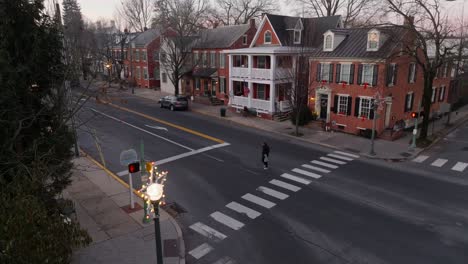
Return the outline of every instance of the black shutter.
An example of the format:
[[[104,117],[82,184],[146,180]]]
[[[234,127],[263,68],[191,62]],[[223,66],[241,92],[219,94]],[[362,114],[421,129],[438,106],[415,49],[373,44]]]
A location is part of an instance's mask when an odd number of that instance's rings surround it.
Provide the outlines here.
[[[408,94],[407,93],[405,97],[404,108],[404,112],[407,112],[409,109],[408,104],[407,106],[408,98],[410,95]]]
[[[333,72],[334,66],[333,64],[329,64],[329,78],[328,82],[331,83],[333,82]]]
[[[359,64],[358,69],[357,84],[360,85],[362,84],[362,77],[363,65],[361,64]]]
[[[375,101],[373,98],[371,101],[371,107],[369,115],[369,119],[372,120],[374,119],[374,109],[373,104],[374,106]]]
[[[356,97],[355,102],[355,110],[354,114],[357,118],[359,115],[359,110],[360,102],[360,98],[358,97]]]
[[[352,98],[350,95],[348,98],[347,113],[348,117],[349,116],[351,115],[352,107]]]
[[[374,65],[373,72],[373,78],[372,85],[373,87],[377,86],[378,76],[378,71],[379,65]]]
[[[412,111],[413,107],[414,99],[414,95],[416,94],[412,93],[411,95],[411,99],[410,106],[408,110],[411,111]]]
[[[398,66],[396,63],[394,66],[394,71],[393,76],[394,76],[393,80],[394,78],[393,85],[396,86],[397,84],[397,80]]]
[[[350,74],[349,84],[353,84],[354,78],[354,74],[355,66],[356,65],[352,64],[351,63]]]
[[[321,64],[319,63],[318,62],[317,67],[316,79],[319,83],[321,80]]]
[[[392,73],[391,69],[392,65],[391,64],[387,64],[386,67],[387,71],[386,72],[386,86],[390,86],[391,82]]]
[[[337,95],[335,95],[334,98],[334,107],[333,112],[336,114],[338,110],[338,100],[339,96]]]
[[[340,79],[341,65],[342,64],[336,64],[336,73],[335,82],[338,83],[343,80]]]

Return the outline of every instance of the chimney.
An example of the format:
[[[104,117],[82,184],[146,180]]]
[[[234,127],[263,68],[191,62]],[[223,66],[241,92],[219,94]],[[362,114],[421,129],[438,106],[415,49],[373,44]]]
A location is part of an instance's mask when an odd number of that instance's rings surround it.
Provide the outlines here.
[[[253,18],[249,20],[250,28],[255,28],[256,24],[255,23],[255,18],[254,20]]]
[[[406,26],[413,25],[414,23],[414,16],[407,16],[409,17],[405,17],[404,20],[403,25]]]

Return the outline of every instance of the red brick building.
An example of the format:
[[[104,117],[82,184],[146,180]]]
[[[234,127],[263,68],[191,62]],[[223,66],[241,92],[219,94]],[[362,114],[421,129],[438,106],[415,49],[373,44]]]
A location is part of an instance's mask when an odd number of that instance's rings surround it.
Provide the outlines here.
[[[199,39],[192,49],[194,68],[190,76],[185,76],[182,87],[182,94],[193,95],[197,101],[205,101],[209,98],[213,101],[226,104],[228,103],[229,81],[229,66],[228,57],[226,54],[226,50],[242,48],[249,46],[256,32],[255,20],[251,19],[248,24],[218,27],[213,29],[206,29],[200,32]]]
[[[376,130],[377,134],[387,138],[397,138],[403,129],[414,125],[414,121],[411,117],[411,113],[418,110],[418,106],[421,102],[424,83],[422,70],[412,57],[399,53],[403,38],[408,37],[403,29],[395,27],[383,27],[379,28],[333,29],[324,33],[321,48],[310,57],[309,107],[317,113],[319,119],[324,120],[334,129],[356,134],[372,128],[372,120],[376,118]],[[450,65],[444,65],[438,73],[437,78],[434,82],[431,116],[435,114],[440,110],[441,104],[446,102],[450,81],[454,73]],[[380,97],[382,103],[375,114],[371,106],[375,103],[375,97]]]

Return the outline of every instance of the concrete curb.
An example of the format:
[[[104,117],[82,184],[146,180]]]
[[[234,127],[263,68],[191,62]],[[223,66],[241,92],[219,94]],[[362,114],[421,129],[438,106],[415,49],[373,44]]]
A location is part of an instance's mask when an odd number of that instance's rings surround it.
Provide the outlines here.
[[[435,144],[436,144],[444,137],[448,134],[455,130],[459,127],[464,123],[468,121],[468,116],[464,118],[462,118],[458,121],[454,123],[454,125],[448,128],[442,130],[440,135],[427,147],[424,149],[423,150],[423,151],[431,149]]]
[[[168,218],[172,225],[176,228],[177,238],[179,246],[179,264],[185,264],[185,244],[180,226],[174,218],[162,208],[159,209],[162,210],[168,215]],[[129,186],[125,186],[121,181],[119,177],[106,168],[101,164],[95,160],[88,154],[80,148],[81,155],[93,163],[97,165],[118,182],[123,185],[127,188]],[[134,192],[139,199],[142,199],[140,195],[139,196],[135,189]]]

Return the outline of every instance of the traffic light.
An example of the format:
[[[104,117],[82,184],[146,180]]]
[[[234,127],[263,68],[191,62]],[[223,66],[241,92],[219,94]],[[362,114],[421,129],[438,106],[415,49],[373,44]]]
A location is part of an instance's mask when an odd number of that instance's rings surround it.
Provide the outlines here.
[[[131,163],[128,165],[128,169],[129,173],[135,173],[140,171],[140,163],[138,162],[133,162],[135,163]]]
[[[145,167],[147,172],[151,172],[153,169],[153,162],[146,162]]]
[[[417,112],[412,112],[411,114],[411,118],[418,118],[418,116],[419,116]]]

